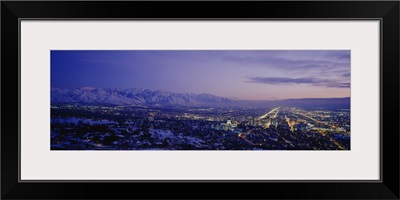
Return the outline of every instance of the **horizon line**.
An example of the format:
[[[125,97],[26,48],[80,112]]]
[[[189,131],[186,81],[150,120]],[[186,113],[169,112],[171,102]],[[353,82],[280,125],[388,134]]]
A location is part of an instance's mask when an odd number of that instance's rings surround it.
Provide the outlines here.
[[[90,87],[92,86],[76,87],[67,88],[59,87],[52,87],[51,85],[50,89],[101,89],[105,90],[110,89],[124,90],[131,89],[136,89],[154,91],[160,91],[167,92],[175,94],[193,94],[197,95],[204,94],[216,96],[216,97],[225,98],[236,101],[272,101],[291,100],[295,100],[314,99],[338,99],[351,98],[351,96],[337,97],[314,97],[294,98],[287,98],[283,99],[279,98],[273,99],[265,99],[261,100],[247,99],[239,99],[221,96],[203,92],[199,93],[187,92],[183,93],[177,92],[172,92],[168,90],[155,90],[139,88],[132,87],[130,88],[120,88],[112,87],[104,88]]]

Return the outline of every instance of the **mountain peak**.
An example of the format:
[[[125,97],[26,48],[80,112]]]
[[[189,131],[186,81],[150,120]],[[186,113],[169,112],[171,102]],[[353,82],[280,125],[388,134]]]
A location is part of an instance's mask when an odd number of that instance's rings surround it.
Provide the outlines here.
[[[96,89],[96,88],[88,86],[86,86],[84,87],[79,88],[82,90],[92,90]]]

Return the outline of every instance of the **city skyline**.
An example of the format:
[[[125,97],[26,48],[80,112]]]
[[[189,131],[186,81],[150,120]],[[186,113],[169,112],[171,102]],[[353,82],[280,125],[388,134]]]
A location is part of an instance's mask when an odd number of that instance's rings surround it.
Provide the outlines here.
[[[97,51],[85,50],[73,51],[56,50],[51,52],[51,87],[70,88],[92,87],[97,88],[140,88],[152,90],[163,90],[178,93],[206,93],[218,96],[241,100],[265,100],[311,98],[331,98],[350,97],[350,50],[344,50],[139,50]]]

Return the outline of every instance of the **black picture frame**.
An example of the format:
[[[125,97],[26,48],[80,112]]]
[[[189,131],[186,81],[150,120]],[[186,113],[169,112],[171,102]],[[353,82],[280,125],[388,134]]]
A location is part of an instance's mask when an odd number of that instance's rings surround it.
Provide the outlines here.
[[[195,2],[176,1],[172,2],[162,1],[158,2],[154,1],[141,2],[137,1],[61,1],[57,2],[49,1],[1,1],[1,8],[1,194],[1,199],[120,199],[124,198],[147,199],[200,199],[207,198],[230,199],[348,199],[399,199],[399,53],[399,1],[257,1],[251,2],[227,1],[213,2],[209,1]],[[381,147],[381,170],[382,180],[377,182],[362,181],[352,182],[330,182],[276,181],[272,182],[264,181],[162,181],[126,182],[67,181],[53,182],[19,182],[19,116],[21,109],[20,105],[19,54],[19,27],[20,19],[175,19],[179,20],[248,19],[334,19],[338,20],[359,19],[381,19]],[[147,193],[145,188],[153,188],[155,192]]]

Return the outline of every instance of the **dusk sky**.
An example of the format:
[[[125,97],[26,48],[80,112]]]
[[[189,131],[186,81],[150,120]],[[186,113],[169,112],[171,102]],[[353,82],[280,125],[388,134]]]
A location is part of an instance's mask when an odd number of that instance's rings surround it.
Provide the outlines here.
[[[94,51],[81,50],[77,51],[53,51],[51,53],[51,87],[66,88],[92,87],[99,88],[140,88],[154,90],[163,90],[181,93],[207,93],[219,96],[244,100],[267,100],[297,98],[317,98],[350,97],[350,50],[344,50],[146,50]]]

